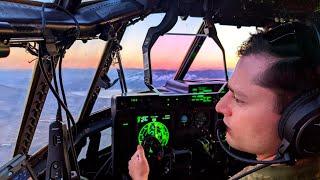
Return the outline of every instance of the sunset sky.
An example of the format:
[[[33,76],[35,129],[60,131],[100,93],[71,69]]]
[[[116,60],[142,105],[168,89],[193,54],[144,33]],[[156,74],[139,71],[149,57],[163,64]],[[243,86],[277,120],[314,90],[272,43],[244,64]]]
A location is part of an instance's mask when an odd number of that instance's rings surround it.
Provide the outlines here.
[[[153,69],[176,69],[180,64],[194,36],[187,36],[165,35],[166,36],[161,36],[154,46],[151,52],[152,66]],[[145,20],[127,28],[125,35],[122,40],[121,44],[123,48],[121,54],[123,61],[124,68],[143,68],[142,53],[142,44],[148,29],[150,27],[158,25],[163,15],[158,14],[149,16]],[[100,40],[92,40],[85,44],[80,41],[75,43],[67,52],[63,64],[65,68],[96,68],[101,55],[103,51],[105,42]],[[243,27],[240,29],[230,26],[224,26],[216,25],[219,37],[225,49],[226,53],[228,68],[234,68],[237,58],[236,52],[241,43],[248,38],[250,32],[255,32],[255,27]],[[208,38],[196,58],[194,63],[191,68],[195,70],[198,69],[222,69],[222,53],[212,40]],[[26,53],[24,49],[18,48],[11,48],[11,52],[9,57],[0,59],[0,69],[32,69],[36,61],[31,61],[37,58]],[[170,32],[173,33],[196,33],[201,23],[201,19],[197,18],[188,18],[187,22],[179,20],[177,24]]]

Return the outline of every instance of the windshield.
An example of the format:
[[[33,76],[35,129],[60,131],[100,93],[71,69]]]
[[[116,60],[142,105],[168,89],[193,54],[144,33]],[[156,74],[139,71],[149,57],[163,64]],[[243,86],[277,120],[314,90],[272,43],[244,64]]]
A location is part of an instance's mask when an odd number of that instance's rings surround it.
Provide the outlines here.
[[[157,87],[164,86],[168,80],[173,79],[177,71],[184,59],[193,41],[197,36],[201,36],[200,34],[196,35],[197,29],[194,29],[185,31],[179,22],[174,29],[165,35],[159,37],[151,51],[151,60],[153,84]],[[207,37],[197,54],[195,55],[194,60],[184,78],[184,80],[192,81],[199,80],[226,79],[225,74],[225,69],[222,51],[212,38]],[[228,26],[216,25],[218,36],[225,50],[226,56],[228,76],[232,76],[231,75],[238,59],[237,52],[238,49],[244,41],[248,39],[251,33],[255,33],[256,29],[253,27],[247,27],[239,29],[232,26]],[[189,23],[198,29],[202,21],[200,18],[193,18]],[[188,20],[182,23],[188,23]]]
[[[214,40],[210,38],[206,38],[204,43],[195,58],[189,70],[183,80],[197,80],[220,79],[225,79],[225,75],[222,51],[214,41]],[[248,39],[251,34],[256,32],[256,27],[243,27],[239,29],[233,26],[228,26],[216,25],[218,36],[224,48],[227,62],[226,66],[229,78],[231,76],[237,62],[238,58],[237,52],[242,43]]]

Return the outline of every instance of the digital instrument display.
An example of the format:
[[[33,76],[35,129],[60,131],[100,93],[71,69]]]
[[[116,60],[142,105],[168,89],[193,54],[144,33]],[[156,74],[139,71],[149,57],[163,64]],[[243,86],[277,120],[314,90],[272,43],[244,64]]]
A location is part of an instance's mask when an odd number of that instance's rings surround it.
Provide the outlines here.
[[[170,135],[169,136],[169,131],[166,124],[170,121],[170,115],[166,115],[162,117],[157,115],[154,115],[150,116],[137,116],[138,134],[138,144],[139,142],[140,146],[147,137],[152,137],[156,138],[159,142],[161,146],[165,146],[168,144]]]
[[[197,86],[195,87],[188,87],[191,89],[191,93],[209,93],[214,92],[215,89],[211,87],[205,86]]]

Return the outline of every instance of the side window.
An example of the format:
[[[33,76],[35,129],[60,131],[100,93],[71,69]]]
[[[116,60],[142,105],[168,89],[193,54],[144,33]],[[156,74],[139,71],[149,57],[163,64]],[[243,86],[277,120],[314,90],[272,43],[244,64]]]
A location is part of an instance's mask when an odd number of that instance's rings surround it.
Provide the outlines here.
[[[93,78],[95,70],[98,65],[105,43],[104,41],[98,40],[91,40],[85,44],[80,41],[75,42],[75,44],[67,51],[64,59],[62,65],[62,69],[63,83],[65,91],[68,107],[74,118],[77,122],[80,111],[85,100]],[[53,94],[49,91],[45,104],[43,108],[37,128],[30,148],[29,155],[34,153],[48,143],[48,134],[49,126],[51,122],[55,121],[57,108],[57,101]],[[65,117],[63,120],[67,123]]]
[[[1,129],[0,134],[0,166],[7,162],[12,158],[18,135],[25,103],[25,99],[27,95],[29,83],[32,77],[32,68],[36,62],[32,61],[34,57],[24,51],[24,49],[15,48],[11,48],[11,54],[6,58],[1,58],[0,61],[0,125]]]

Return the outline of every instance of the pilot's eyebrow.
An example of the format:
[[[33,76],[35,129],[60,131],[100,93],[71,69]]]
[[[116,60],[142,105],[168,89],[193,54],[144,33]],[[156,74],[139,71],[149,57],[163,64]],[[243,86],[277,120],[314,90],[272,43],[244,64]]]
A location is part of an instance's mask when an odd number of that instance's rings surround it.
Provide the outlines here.
[[[238,96],[245,98],[247,98],[247,95],[244,95],[246,94],[240,91],[241,90],[236,90],[230,86],[229,82],[227,85],[227,86],[230,91]]]

